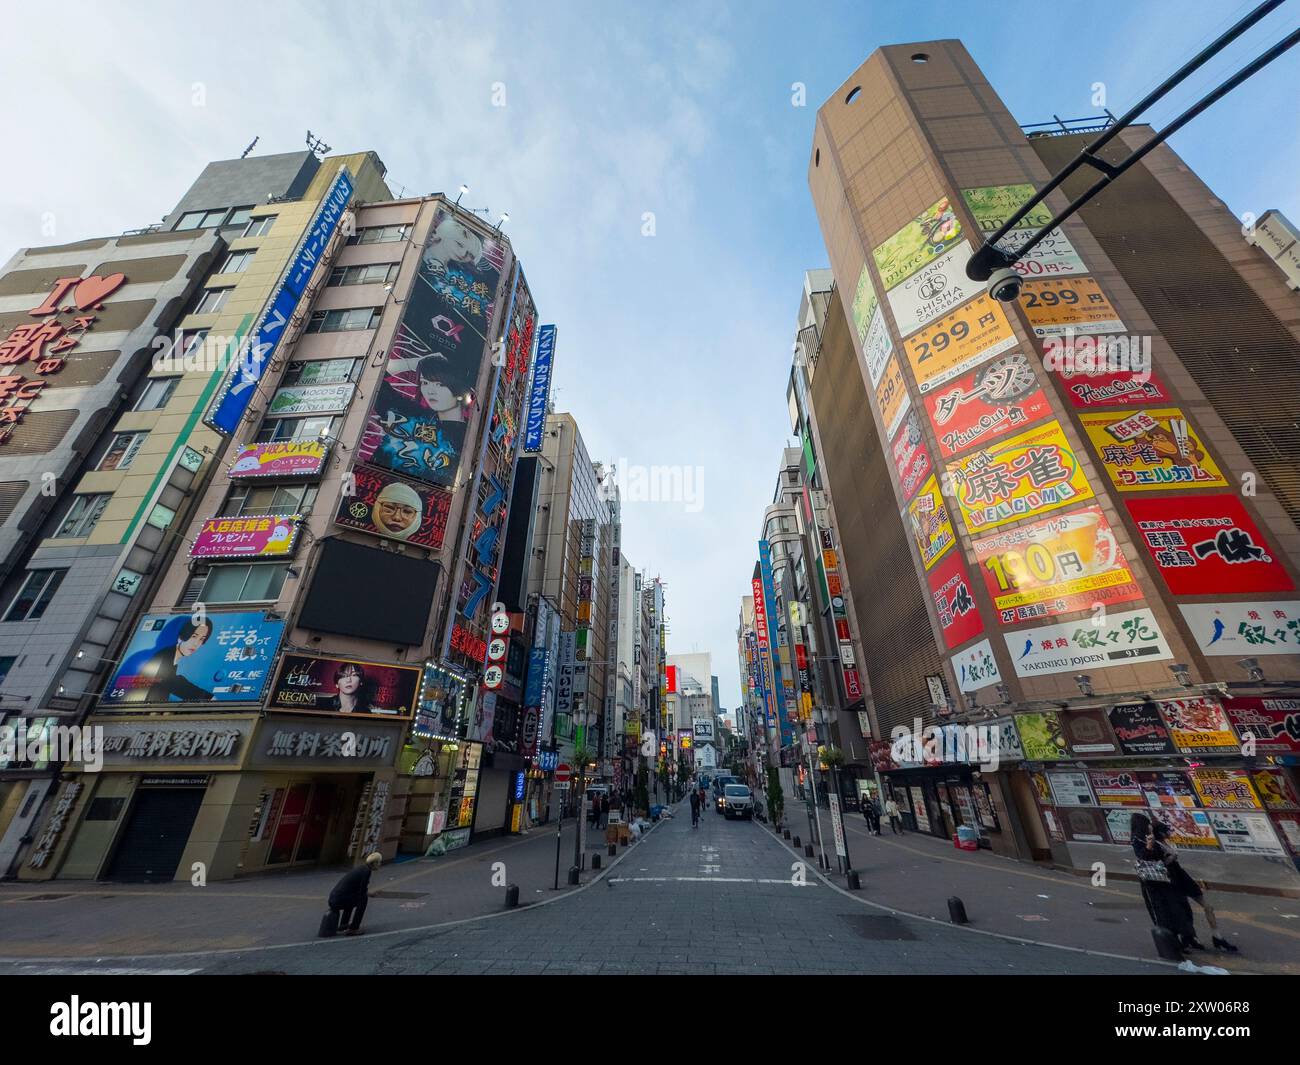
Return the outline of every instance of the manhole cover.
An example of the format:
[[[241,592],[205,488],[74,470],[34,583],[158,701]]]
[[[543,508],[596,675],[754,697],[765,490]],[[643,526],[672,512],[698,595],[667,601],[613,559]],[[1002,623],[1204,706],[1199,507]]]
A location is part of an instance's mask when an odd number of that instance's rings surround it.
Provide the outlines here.
[[[22,901],[50,901],[64,899],[70,897],[70,894],[64,893],[60,894],[42,894],[25,897]]]
[[[839,916],[861,937],[869,940],[890,941],[915,940],[916,936],[896,917],[885,915],[871,915],[853,914]]]
[[[369,893],[369,898],[401,899],[418,899],[427,897],[429,893],[425,892],[407,892],[382,890]]]

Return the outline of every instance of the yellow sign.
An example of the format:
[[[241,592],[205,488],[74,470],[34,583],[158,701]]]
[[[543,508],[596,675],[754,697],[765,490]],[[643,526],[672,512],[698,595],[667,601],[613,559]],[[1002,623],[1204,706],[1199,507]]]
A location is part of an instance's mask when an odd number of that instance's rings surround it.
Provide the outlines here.
[[[1062,336],[1068,334],[1123,333],[1125,328],[1116,311],[1093,277],[1087,276],[1068,276],[1024,281],[1019,303],[1037,337]]]
[[[892,438],[908,408],[910,403],[903,376],[897,358],[891,355],[881,380],[876,389],[876,395],[880,409],[887,439]]]
[[[919,389],[922,394],[967,371],[995,355],[1015,346],[1016,340],[1006,315],[1000,304],[985,294],[961,306],[904,340],[904,347]]]
[[[891,289],[951,248],[961,239],[961,225],[947,197],[943,197],[924,211],[872,252],[885,290]]]
[[[906,508],[913,537],[924,567],[928,571],[955,542],[955,534],[936,478],[932,475]]]
[[[968,531],[972,534],[1092,498],[1094,494],[1058,421],[1053,420],[950,462],[947,466]]]
[[[1225,487],[1228,483],[1179,408],[1082,412],[1080,420],[1112,481],[1121,492],[1165,490],[1171,488],[1202,488]]]

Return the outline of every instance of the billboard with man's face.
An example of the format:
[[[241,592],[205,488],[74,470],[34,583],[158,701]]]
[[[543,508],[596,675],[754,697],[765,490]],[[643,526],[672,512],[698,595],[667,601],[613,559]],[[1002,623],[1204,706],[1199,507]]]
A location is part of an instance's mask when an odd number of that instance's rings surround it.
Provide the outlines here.
[[[415,667],[342,658],[296,654],[285,654],[268,699],[268,708],[301,712],[375,717],[408,718],[413,715],[420,688],[421,670]]]
[[[146,616],[141,619],[117,669],[100,700],[100,705],[259,702],[285,626],[282,620],[269,620],[260,612],[206,613]]]
[[[352,471],[355,482],[355,493],[343,495],[335,519],[337,525],[434,550],[441,550],[452,496],[442,490],[409,483],[381,471],[359,466]]]

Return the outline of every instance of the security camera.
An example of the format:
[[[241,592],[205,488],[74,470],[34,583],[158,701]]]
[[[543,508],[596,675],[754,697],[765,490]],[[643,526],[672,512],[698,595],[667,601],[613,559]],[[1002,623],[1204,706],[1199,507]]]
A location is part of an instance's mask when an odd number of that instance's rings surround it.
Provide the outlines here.
[[[987,290],[992,297],[1000,302],[1008,303],[1013,302],[1019,297],[1023,282],[1021,275],[1011,267],[995,270],[990,276],[987,283]]]

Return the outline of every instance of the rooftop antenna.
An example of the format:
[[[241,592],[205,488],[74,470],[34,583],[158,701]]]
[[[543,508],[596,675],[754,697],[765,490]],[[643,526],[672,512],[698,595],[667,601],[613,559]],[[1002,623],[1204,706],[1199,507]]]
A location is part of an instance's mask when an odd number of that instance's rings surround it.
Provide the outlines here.
[[[313,136],[311,131],[307,129],[306,142],[309,149],[318,157],[322,157],[333,149],[325,143],[321,138]]]
[[[255,136],[252,142],[244,150],[240,157],[242,159],[248,157],[260,139],[260,136]]]

